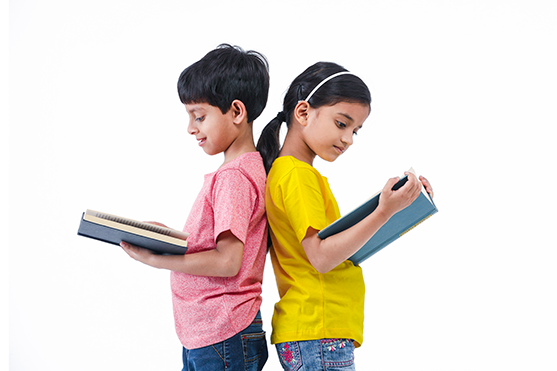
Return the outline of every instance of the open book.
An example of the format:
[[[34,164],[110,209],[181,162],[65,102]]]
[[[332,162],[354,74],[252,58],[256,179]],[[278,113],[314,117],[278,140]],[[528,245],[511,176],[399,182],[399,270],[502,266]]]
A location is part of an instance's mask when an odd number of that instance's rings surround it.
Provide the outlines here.
[[[78,232],[79,235],[118,245],[123,241],[141,247],[146,248],[158,253],[165,254],[184,254],[187,250],[187,240],[188,234],[184,232],[130,219],[91,210],[87,210],[82,216]]]
[[[422,187],[422,192],[412,204],[394,215],[374,234],[362,248],[349,258],[356,266],[386,246],[411,230],[437,212],[438,210],[429,194],[425,191],[425,187]],[[375,210],[379,203],[380,192],[351,212],[342,217],[324,229],[318,232],[318,236],[322,239],[343,231],[358,223]],[[393,190],[399,189],[407,182],[408,178],[404,176],[393,186]],[[414,173],[413,168],[408,171]]]

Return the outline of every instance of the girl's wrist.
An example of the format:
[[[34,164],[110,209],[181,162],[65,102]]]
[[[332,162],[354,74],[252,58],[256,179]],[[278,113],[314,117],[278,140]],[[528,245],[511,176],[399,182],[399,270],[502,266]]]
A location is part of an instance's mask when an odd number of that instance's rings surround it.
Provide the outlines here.
[[[377,219],[380,223],[384,224],[391,218],[393,214],[388,212],[387,212],[380,204],[375,211],[371,214],[374,214]]]

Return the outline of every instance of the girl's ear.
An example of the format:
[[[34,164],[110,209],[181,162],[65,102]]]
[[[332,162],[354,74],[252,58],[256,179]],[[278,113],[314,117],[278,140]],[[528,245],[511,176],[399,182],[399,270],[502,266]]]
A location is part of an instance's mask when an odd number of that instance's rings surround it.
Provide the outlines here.
[[[302,126],[306,126],[308,121],[309,111],[310,106],[308,102],[306,101],[299,101],[294,110],[294,117]]]
[[[232,114],[234,124],[238,124],[242,123],[245,118],[247,121],[247,111],[245,106],[243,102],[237,99],[232,102],[230,109]]]

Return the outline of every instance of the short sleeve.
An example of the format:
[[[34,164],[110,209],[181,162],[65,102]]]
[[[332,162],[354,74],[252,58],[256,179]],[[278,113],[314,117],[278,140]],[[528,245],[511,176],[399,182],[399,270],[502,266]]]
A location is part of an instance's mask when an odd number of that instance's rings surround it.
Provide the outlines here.
[[[283,201],[286,214],[299,242],[306,236],[308,228],[311,227],[317,230],[322,230],[329,224],[327,220],[326,204],[324,192],[323,181],[319,176],[309,169],[301,168],[295,168],[281,180],[280,190],[282,194]]]
[[[216,178],[213,186],[212,201],[214,216],[214,239],[216,244],[217,237],[223,232],[230,230],[234,235],[237,238],[245,244],[250,222],[257,200],[257,193],[254,184],[239,170],[235,169],[231,169],[220,172]]]

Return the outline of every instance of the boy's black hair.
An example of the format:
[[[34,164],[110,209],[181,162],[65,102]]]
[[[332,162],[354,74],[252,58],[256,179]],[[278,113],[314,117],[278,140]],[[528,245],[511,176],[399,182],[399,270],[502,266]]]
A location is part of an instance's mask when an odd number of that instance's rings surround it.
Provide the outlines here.
[[[246,107],[248,122],[253,122],[262,112],[267,102],[269,87],[269,81],[268,62],[263,54],[250,50],[246,52],[240,47],[227,44],[221,44],[215,49],[205,55],[202,59],[186,68],[181,74],[178,81],[178,92],[181,102],[185,104],[198,103],[207,103],[220,109],[223,114],[227,113],[231,106],[233,100],[237,99],[243,102]]]

